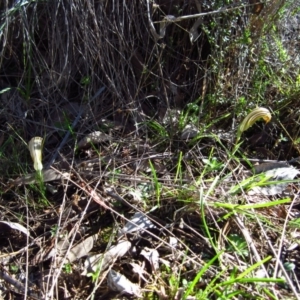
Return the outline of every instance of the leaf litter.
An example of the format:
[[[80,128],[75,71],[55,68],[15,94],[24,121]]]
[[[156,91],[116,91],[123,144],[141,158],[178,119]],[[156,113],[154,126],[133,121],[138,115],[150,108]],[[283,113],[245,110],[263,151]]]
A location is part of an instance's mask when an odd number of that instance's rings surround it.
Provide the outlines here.
[[[289,185],[289,181],[292,182],[296,176],[300,174],[299,170],[298,170],[293,167],[284,165],[279,168],[276,163],[274,167],[270,169],[271,166],[269,166],[269,170],[263,173],[263,175],[260,179],[264,181],[265,186],[256,186],[252,188],[248,191],[248,195],[255,195],[259,194],[272,196],[273,195],[284,193]]]
[[[92,13],[93,7],[86,9],[80,1],[69,7],[43,2],[47,9],[32,9],[36,21],[39,25],[26,40],[38,39],[28,49],[35,55],[33,60],[27,53],[33,72],[21,69],[18,56],[27,47],[16,21],[29,30],[26,19],[34,3],[29,1],[22,3],[22,11],[13,6],[9,13],[2,15],[16,39],[4,38],[9,52],[0,51],[11,59],[10,66],[17,59],[16,67],[10,68],[4,63],[5,82],[1,80],[2,97],[1,144],[4,149],[11,138],[13,146],[1,153],[7,155],[10,169],[6,172],[5,157],[1,156],[4,174],[1,207],[2,218],[9,221],[1,233],[1,255],[7,259],[3,265],[1,288],[7,298],[30,296],[39,299],[80,299],[105,297],[106,285],[116,293],[106,294],[108,300],[118,293],[138,298],[143,291],[147,296],[158,295],[163,299],[195,299],[185,292],[193,286],[203,293],[214,284],[220,287],[215,295],[211,290],[207,297],[215,297],[226,291],[220,286],[229,278],[236,278],[255,262],[256,256],[251,252],[258,248],[262,258],[273,250],[273,260],[267,263],[271,274],[276,262],[298,261],[297,239],[288,229],[297,201],[297,182],[293,182],[299,172],[288,167],[262,175],[263,186],[256,186],[246,193],[241,188],[234,196],[228,193],[231,187],[247,178],[250,165],[232,155],[234,136],[225,124],[235,113],[240,119],[241,107],[232,112],[232,99],[241,100],[237,82],[242,80],[250,101],[253,82],[241,72],[225,74],[222,81],[226,94],[219,91],[224,103],[217,107],[206,107],[206,99],[212,96],[208,82],[217,82],[205,60],[204,74],[196,50],[204,47],[201,28],[207,25],[205,17],[193,18],[185,30],[173,22],[176,18],[163,17],[159,35],[156,31],[162,5],[150,2],[153,6],[146,11],[143,1],[121,7],[107,2],[107,8],[96,2],[97,14]],[[33,136],[46,136],[43,157],[45,164],[41,165],[40,153],[34,153],[39,162],[34,165],[18,142],[23,135],[29,139]],[[231,233],[246,236],[243,220],[247,227],[249,260],[243,259],[219,242]],[[262,124],[254,124],[258,116],[270,121],[268,115],[252,116],[239,132],[249,143],[240,148],[242,156],[258,158],[258,152],[249,150],[251,135]],[[114,25],[110,22],[115,12],[138,19],[129,23],[134,32],[129,30],[128,41],[124,42],[126,22],[112,30],[114,37],[106,44],[105,24]],[[237,209],[241,205],[249,207],[255,198],[263,204],[271,200],[276,201],[288,187],[294,205],[256,208],[242,212]],[[268,142],[263,141],[261,149],[265,158],[289,159],[294,156],[296,143],[279,143],[281,150],[267,151]],[[196,120],[185,119],[185,110],[171,110],[162,98],[170,99],[179,106],[186,107],[186,98],[190,101],[197,99]],[[151,44],[163,46],[164,52],[149,51],[144,42],[139,46],[133,36],[148,37]],[[298,109],[290,102],[288,106],[288,124],[298,119]],[[279,130],[278,124],[269,122],[257,139],[262,141],[268,134],[267,129]],[[207,263],[221,248],[227,251],[209,268]],[[185,8],[195,13],[202,12],[198,2],[191,1]],[[293,287],[289,283],[283,286],[276,285],[276,295],[289,291]],[[11,70],[18,75],[18,91],[6,85],[16,86],[16,82],[10,82]],[[173,47],[169,47],[169,30],[181,29],[172,39]],[[223,70],[231,70],[231,56],[235,60],[238,55],[228,52],[228,63]],[[234,288],[247,293],[250,285],[236,283]],[[215,202],[229,203],[233,206],[229,209],[214,207]],[[32,168],[38,169],[43,176],[43,183],[32,172]],[[251,283],[251,297],[258,297],[258,292]],[[191,83],[177,84],[184,78],[194,78]],[[217,12],[216,22],[224,14],[229,21],[231,15]],[[176,48],[176,59],[165,50]],[[193,51],[188,51],[190,44],[179,45],[185,40],[194,45]],[[296,287],[299,273],[290,275]],[[201,270],[207,270],[198,281],[193,282]],[[157,115],[164,125],[157,123],[150,125]],[[180,53],[181,49],[195,56],[191,58]],[[46,24],[54,16],[55,27]],[[174,74],[167,81],[168,70],[174,70]],[[239,8],[244,17],[248,17],[246,10]],[[7,177],[18,178],[5,184]],[[84,24],[71,30],[71,24]],[[45,182],[50,182],[55,188],[51,190]],[[272,101],[266,91],[266,103]],[[99,276],[98,267],[102,264],[103,271]],[[228,117],[217,120],[224,112]],[[298,134],[288,125],[294,137]],[[231,109],[226,111],[226,98]],[[278,245],[278,240],[284,240],[285,245]],[[152,41],[151,34],[161,41]],[[293,153],[288,157],[284,156],[292,149]],[[272,59],[268,57],[268,65],[272,65]],[[285,272],[272,274],[274,278]],[[206,10],[215,10],[207,4]],[[273,96],[275,87],[270,83]],[[115,236],[114,227],[120,228]],[[218,48],[216,53],[226,53]],[[221,135],[217,128],[223,126]],[[40,52],[36,45],[43,45]]]

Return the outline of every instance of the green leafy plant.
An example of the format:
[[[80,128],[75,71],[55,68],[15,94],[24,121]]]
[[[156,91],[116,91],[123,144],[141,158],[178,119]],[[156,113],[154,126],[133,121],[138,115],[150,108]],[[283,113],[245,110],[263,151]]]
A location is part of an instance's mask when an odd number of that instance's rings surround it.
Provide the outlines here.
[[[220,162],[216,157],[213,157],[209,159],[203,159],[204,164],[206,165],[207,169],[208,172],[213,171],[217,171],[223,168],[224,167],[224,163]]]
[[[91,272],[87,273],[87,277],[91,277],[93,283],[96,283],[98,280],[101,273],[102,267],[101,268],[102,263],[102,259],[101,261],[97,266],[96,270],[93,272]]]
[[[52,237],[56,237],[57,233],[58,233],[59,229],[58,225],[53,225],[55,226],[52,226],[50,230],[51,236]]]
[[[236,253],[240,256],[244,257],[248,257],[249,256],[249,252],[247,243],[243,237],[237,234],[229,234],[231,235],[227,236],[227,240],[229,244],[228,247],[228,251],[231,251]]]
[[[64,263],[63,270],[66,274],[71,274],[72,272],[72,265],[70,263],[66,263],[65,265]]]
[[[17,273],[19,271],[19,267],[17,265],[11,264],[10,265],[10,271],[13,273]]]

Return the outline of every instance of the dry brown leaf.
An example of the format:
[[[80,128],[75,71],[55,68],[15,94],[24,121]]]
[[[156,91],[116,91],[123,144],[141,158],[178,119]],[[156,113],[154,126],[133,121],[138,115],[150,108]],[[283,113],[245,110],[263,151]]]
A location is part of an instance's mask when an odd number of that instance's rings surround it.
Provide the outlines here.
[[[118,238],[119,237],[125,234],[137,232],[142,231],[145,229],[152,228],[156,228],[156,227],[150,220],[147,216],[147,215],[140,212],[138,212],[134,214],[134,215],[130,220],[130,222],[127,222],[123,228],[122,228],[118,234]]]
[[[113,138],[112,137],[104,133],[99,131],[95,131],[87,135],[82,139],[79,142],[77,146],[79,150],[80,149],[90,146],[90,144],[94,144],[94,145],[98,144],[102,142],[109,141]]]
[[[89,251],[90,252],[94,245],[94,241],[98,238],[98,234],[89,237],[79,243],[75,245],[67,252],[65,251],[68,249],[65,249],[66,244],[61,245],[63,247],[60,252],[60,256],[58,260],[58,264],[60,264],[64,258],[65,257],[66,258],[66,262],[73,262],[82,257],[88,255]],[[66,255],[63,254],[67,253],[66,254]]]
[[[153,271],[155,271],[159,269],[159,254],[157,250],[155,249],[144,248],[141,252],[140,254],[146,258],[150,263]]]
[[[30,236],[30,232],[22,225],[18,223],[5,221],[0,221],[0,225],[3,224],[8,226],[12,229],[17,230],[23,233],[28,236]]]
[[[130,281],[123,275],[111,269],[108,273],[107,280],[107,284],[110,289],[118,292],[133,295],[140,297],[141,295],[141,290],[139,286],[135,284]]]
[[[266,182],[266,185],[262,186],[256,186],[249,190],[248,193],[250,195],[255,195],[259,194],[268,195],[274,195],[282,193],[286,188],[288,185],[288,183],[283,181],[293,180],[300,172],[296,169],[292,167],[279,167],[281,168],[277,168],[269,170],[264,173],[265,178],[268,178]],[[271,181],[272,182],[274,181],[278,181],[278,183],[267,184]]]
[[[82,273],[82,275],[87,275],[88,272],[95,272],[99,267],[100,265],[101,269],[101,273],[102,272],[110,266],[112,266],[117,259],[125,255],[130,248],[131,247],[131,243],[129,241],[121,240],[118,244],[110,248],[107,252],[94,255],[88,256],[84,263],[85,269]]]
[[[52,169],[47,169],[41,171],[43,182],[48,182],[62,179],[63,178],[68,178],[70,177],[70,173],[66,172],[59,173]],[[38,182],[38,177],[37,179],[36,173],[31,173],[33,174],[28,174],[17,179],[13,181],[9,184],[9,188],[16,186],[29,184],[33,184]]]

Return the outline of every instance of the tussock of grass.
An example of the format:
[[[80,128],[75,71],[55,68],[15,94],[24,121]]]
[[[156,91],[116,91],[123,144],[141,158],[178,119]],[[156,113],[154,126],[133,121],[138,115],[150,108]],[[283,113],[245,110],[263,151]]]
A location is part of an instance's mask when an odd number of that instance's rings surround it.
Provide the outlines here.
[[[0,127],[1,212],[3,220],[21,224],[29,230],[30,237],[8,226],[1,231],[0,256],[2,266],[0,290],[2,298],[65,299],[118,299],[119,295],[108,281],[117,272],[126,277],[139,292],[121,297],[151,299],[294,299],[299,297],[298,208],[297,199],[298,179],[289,180],[289,188],[284,195],[269,196],[249,194],[251,188],[275,183],[253,174],[253,160],[291,161],[297,167],[299,152],[299,97],[300,93],[299,24],[299,1],[266,1],[262,6],[251,1],[206,2],[126,1],[5,1],[0,2]],[[26,145],[33,136],[44,137],[43,164],[47,172],[37,177]],[[106,253],[125,239],[131,250],[118,255],[103,267],[100,261],[93,270],[87,270],[85,259],[95,254]],[[246,131],[238,131],[241,121],[257,107],[264,107],[272,113],[272,119],[268,124],[258,121]],[[143,217],[143,229],[120,234],[138,211]],[[145,257],[144,252],[158,253],[160,259],[156,263]],[[89,250],[73,259],[77,244]],[[96,131],[92,144],[83,138]],[[180,18],[202,13],[196,17]]]

